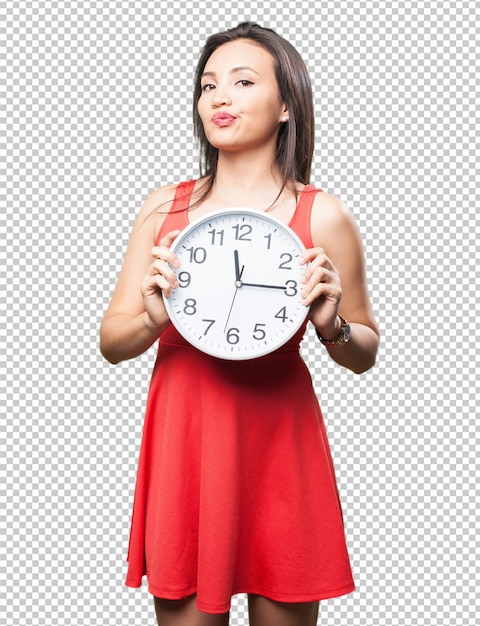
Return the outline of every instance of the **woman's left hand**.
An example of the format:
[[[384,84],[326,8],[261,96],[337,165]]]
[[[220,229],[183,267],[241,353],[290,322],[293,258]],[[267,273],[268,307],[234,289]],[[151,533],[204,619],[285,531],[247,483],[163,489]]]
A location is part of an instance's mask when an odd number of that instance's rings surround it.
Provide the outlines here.
[[[321,246],[305,250],[300,259],[301,266],[309,262],[301,279],[303,286],[301,293],[305,306],[310,305],[309,318],[322,336],[328,338],[336,336],[339,330],[338,317],[338,311],[342,293],[340,274]]]

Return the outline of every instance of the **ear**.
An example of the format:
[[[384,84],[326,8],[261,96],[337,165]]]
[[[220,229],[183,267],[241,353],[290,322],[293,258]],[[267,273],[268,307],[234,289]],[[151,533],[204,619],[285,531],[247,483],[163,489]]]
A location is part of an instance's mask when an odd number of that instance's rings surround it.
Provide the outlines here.
[[[289,121],[289,115],[288,110],[286,106],[285,105],[281,115],[280,120],[281,123],[285,123]]]

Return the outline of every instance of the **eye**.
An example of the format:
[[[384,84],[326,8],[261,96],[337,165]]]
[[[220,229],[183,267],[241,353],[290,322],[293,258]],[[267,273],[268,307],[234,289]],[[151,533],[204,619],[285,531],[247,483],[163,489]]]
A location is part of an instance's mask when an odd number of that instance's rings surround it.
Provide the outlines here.
[[[236,84],[239,84],[244,87],[245,87],[255,84],[251,81],[246,79],[242,79]]]
[[[201,87],[202,91],[209,91],[215,88],[215,85],[210,83],[208,84],[206,84]]]

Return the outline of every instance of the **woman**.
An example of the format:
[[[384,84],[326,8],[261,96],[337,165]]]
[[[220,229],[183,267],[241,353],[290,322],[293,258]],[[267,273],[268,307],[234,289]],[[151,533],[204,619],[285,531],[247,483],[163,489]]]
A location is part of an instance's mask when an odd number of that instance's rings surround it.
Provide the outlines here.
[[[199,179],[157,189],[146,199],[133,228],[120,275],[101,327],[101,353],[113,363],[138,356],[160,338],[158,356],[152,376],[139,463],[129,550],[127,585],[138,587],[146,574],[159,625],[227,625],[232,594],[248,593],[250,626],[316,625],[319,600],[351,592],[354,588],[345,541],[334,471],[320,409],[307,369],[298,348],[307,323],[284,347],[267,356],[248,361],[225,361],[208,356],[188,345],[170,323],[162,298],[178,287],[175,271],[179,261],[169,248],[181,229],[194,219],[216,209],[241,205],[269,212],[293,228],[305,244],[302,297],[317,334],[333,360],[361,374],[374,364],[379,337],[368,296],[361,240],[353,218],[338,199],[309,185],[314,129],[312,94],[306,69],[294,47],[272,31],[248,22],[208,38],[197,67],[194,104],[195,128],[200,142],[205,172]]]

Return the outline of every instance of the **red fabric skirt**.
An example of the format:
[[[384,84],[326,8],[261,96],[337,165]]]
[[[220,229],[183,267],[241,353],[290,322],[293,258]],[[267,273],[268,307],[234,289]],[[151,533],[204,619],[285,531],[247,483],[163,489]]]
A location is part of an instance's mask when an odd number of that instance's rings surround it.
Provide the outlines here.
[[[282,349],[259,359],[236,362],[219,360],[208,356],[188,345],[172,326],[162,336],[149,394],[139,462],[129,549],[127,586],[138,587],[146,573],[149,590],[154,596],[176,600],[196,593],[198,610],[220,614],[229,610],[232,594],[255,593],[278,601],[299,602],[319,600],[351,592],[354,587],[345,541],[342,515],[331,456],[321,412],[307,367],[299,354],[298,345],[304,329]]]

